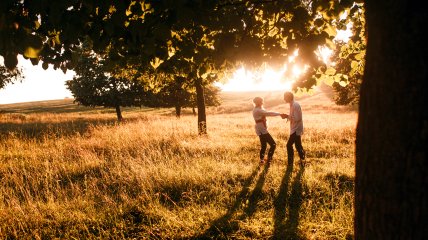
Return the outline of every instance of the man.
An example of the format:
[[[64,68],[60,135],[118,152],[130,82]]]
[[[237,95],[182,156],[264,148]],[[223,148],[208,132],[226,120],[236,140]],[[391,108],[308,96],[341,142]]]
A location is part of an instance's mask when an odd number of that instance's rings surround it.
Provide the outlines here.
[[[288,116],[288,120],[290,121],[290,136],[286,146],[287,148],[288,164],[292,164],[294,160],[294,155],[293,144],[295,144],[296,149],[298,153],[302,164],[305,157],[305,152],[302,146],[301,140],[301,136],[303,133],[303,126],[302,111],[299,103],[294,100],[294,94],[288,91],[284,93],[284,101],[290,105],[290,112]],[[282,117],[285,118],[287,117]]]

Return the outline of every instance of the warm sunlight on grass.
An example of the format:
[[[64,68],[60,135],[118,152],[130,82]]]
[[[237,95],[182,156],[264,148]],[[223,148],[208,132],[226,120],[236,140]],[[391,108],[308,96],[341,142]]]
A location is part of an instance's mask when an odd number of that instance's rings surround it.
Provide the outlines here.
[[[353,236],[354,149],[356,113],[334,105],[322,94],[298,99],[303,108],[305,127],[303,142],[308,158],[306,166],[302,168],[297,160],[293,166],[286,166],[285,144],[288,138],[288,123],[278,117],[269,119],[270,131],[279,146],[272,165],[258,166],[259,141],[254,132],[250,98],[255,94],[265,97],[267,109],[285,112],[289,109],[280,99],[280,93],[223,94],[224,103],[221,107],[208,109],[208,136],[198,137],[195,117],[189,114],[177,119],[171,114],[172,110],[162,112],[133,109],[125,110],[124,116],[128,121],[119,125],[115,123],[115,113],[93,112],[32,113],[0,112],[0,221],[0,239],[6,239],[202,239],[212,238],[229,239],[346,239]]]

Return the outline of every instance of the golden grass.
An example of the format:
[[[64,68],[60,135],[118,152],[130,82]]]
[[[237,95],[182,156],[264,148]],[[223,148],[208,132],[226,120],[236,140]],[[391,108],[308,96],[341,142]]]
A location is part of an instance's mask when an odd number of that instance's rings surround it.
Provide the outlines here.
[[[278,117],[269,119],[270,131],[278,146],[272,165],[258,166],[259,141],[253,130],[253,123],[247,101],[253,95],[248,95],[239,99],[226,99],[221,109],[215,108],[208,110],[208,136],[198,136],[196,118],[187,114],[180,119],[153,111],[131,110],[123,114],[129,121],[116,125],[114,113],[87,112],[37,113],[25,113],[25,119],[11,117],[14,113],[0,114],[0,235],[0,239],[88,239],[324,239],[347,239],[353,236],[354,139],[357,113],[333,105],[322,95],[299,99],[304,111],[305,130],[303,144],[307,152],[307,164],[301,168],[297,159],[291,167],[286,164],[285,144],[288,138],[288,123]],[[271,101],[267,108],[284,112],[288,108],[281,102]],[[242,108],[235,108],[238,102]]]

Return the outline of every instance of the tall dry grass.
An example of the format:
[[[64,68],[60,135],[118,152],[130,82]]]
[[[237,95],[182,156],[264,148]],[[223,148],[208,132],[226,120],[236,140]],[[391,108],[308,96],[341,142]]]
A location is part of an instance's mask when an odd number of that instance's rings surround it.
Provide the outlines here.
[[[208,136],[198,136],[196,120],[193,116],[185,116],[179,119],[169,116],[161,116],[153,112],[131,112],[124,114],[131,120],[122,124],[115,124],[113,114],[89,114],[83,115],[76,113],[44,114],[30,113],[24,119],[14,118],[9,114],[0,114],[0,239],[196,239],[348,239],[353,237],[353,209],[354,147],[356,113],[343,110],[321,110],[302,100],[305,124],[303,144],[307,152],[307,162],[305,166],[300,166],[297,155],[293,165],[286,165],[285,144],[288,138],[288,123],[279,118],[269,118],[270,132],[279,145],[271,165],[258,166],[259,141],[253,130],[253,121],[249,112],[216,114],[212,111],[208,118]],[[287,111],[285,104],[271,108]]]

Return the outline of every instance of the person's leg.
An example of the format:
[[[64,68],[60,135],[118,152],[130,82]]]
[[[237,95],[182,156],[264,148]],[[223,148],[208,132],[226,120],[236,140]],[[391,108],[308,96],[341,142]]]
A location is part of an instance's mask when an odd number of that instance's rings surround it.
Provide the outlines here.
[[[261,134],[263,135],[259,135],[259,137],[261,145],[260,154],[260,161],[263,161],[264,159],[265,154],[266,150],[267,144],[266,136],[263,136],[266,134]]]
[[[268,161],[271,161],[273,157],[276,147],[276,143],[270,134],[268,133],[266,137],[267,143],[268,143],[270,147],[268,153]]]
[[[293,144],[295,143],[296,137],[296,133],[292,133],[294,134],[291,134],[288,141],[286,146],[287,148],[287,154],[288,160],[288,164],[292,164],[294,160],[294,153]]]
[[[300,160],[305,160],[305,152],[302,146],[301,138],[300,134],[299,136],[296,136],[296,138],[295,145],[300,158]]]

